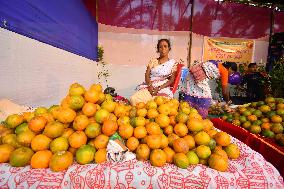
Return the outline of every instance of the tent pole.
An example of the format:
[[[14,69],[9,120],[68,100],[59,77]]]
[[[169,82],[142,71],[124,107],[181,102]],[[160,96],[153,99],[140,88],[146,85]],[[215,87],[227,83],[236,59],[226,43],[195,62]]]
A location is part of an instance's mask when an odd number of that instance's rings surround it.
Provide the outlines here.
[[[274,33],[274,29],[275,17],[275,6],[273,3],[272,5],[270,17],[270,25],[269,40],[268,59],[267,57],[266,71],[270,71],[273,65],[273,62],[271,62],[271,49],[270,47],[272,43],[272,37]]]
[[[192,32],[193,26],[192,28],[193,22],[194,4],[194,0],[191,0],[191,13],[190,22],[189,35],[188,50],[188,63],[187,61],[188,65],[187,63],[188,69],[191,65],[191,58],[192,42]]]

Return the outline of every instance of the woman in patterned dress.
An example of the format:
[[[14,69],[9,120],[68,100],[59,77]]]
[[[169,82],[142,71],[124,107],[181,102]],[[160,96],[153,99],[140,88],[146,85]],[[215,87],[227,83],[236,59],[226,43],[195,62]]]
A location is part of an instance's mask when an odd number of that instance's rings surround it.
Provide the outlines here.
[[[207,78],[201,81],[197,82],[195,80],[192,74],[189,71],[188,79],[186,87],[186,94],[184,100],[188,102],[189,103],[191,107],[195,108],[203,118],[206,118],[208,114],[208,110],[211,104],[212,99],[211,90],[208,82],[210,78],[211,79],[216,79],[220,76],[218,68],[212,63],[210,62],[206,62],[204,63],[203,64],[203,69],[207,77]]]
[[[157,51],[160,55],[159,58],[153,59],[152,58],[147,66],[147,67],[145,75],[145,82],[140,85],[135,89],[138,90],[138,93],[136,93],[130,98],[133,105],[140,101],[143,101],[143,98],[139,92],[141,90],[145,91],[145,89],[148,91],[151,96],[163,96],[169,98],[173,98],[173,94],[170,88],[174,82],[176,75],[176,63],[174,59],[170,59],[169,56],[169,52],[171,49],[171,45],[169,40],[167,39],[160,39],[157,44]]]

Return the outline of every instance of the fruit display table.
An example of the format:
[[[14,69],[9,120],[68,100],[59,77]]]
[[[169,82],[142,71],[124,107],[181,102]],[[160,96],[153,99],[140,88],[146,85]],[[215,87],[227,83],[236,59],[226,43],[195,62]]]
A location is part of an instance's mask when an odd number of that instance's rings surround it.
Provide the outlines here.
[[[143,162],[135,160],[113,164],[109,163],[80,165],[75,162],[68,170],[61,172],[53,172],[49,169],[32,169],[28,166],[19,168],[12,167],[8,164],[4,163],[0,164],[0,188],[131,188],[212,188],[284,188],[283,178],[276,169],[259,154],[237,139],[232,138],[233,142],[238,145],[241,151],[241,155],[238,159],[229,161],[229,165],[228,172],[221,172],[202,165],[189,166],[187,169],[181,169],[171,164],[167,164],[162,167],[153,167],[147,162]]]
[[[279,171],[282,176],[284,176],[284,147],[282,147],[278,145],[271,139],[262,137],[261,135],[257,134],[253,134],[251,133],[247,130],[239,126],[234,125],[223,120],[218,118],[214,118],[210,120],[214,123],[215,127],[223,131],[224,131],[238,139],[250,147],[254,150],[260,153],[264,158],[275,166]]]

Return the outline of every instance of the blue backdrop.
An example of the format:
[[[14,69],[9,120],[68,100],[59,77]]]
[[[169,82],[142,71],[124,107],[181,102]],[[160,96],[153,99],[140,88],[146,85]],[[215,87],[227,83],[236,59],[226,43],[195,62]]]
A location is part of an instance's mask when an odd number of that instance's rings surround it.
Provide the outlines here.
[[[81,0],[0,0],[0,27],[4,28],[23,35],[62,49],[93,60],[97,60],[98,26],[94,17],[91,16]]]

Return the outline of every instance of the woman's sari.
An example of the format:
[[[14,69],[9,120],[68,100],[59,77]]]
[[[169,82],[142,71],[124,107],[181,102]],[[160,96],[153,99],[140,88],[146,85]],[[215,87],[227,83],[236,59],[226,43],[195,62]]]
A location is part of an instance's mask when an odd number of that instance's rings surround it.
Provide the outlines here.
[[[157,59],[152,59],[148,65],[148,66],[151,70],[150,71],[150,81],[152,82],[152,86],[156,88],[164,84],[169,81],[170,76],[176,71],[176,62],[172,59],[171,59],[166,62],[162,64],[159,64]],[[145,82],[139,85],[138,85],[136,89],[137,91],[134,95],[130,97],[131,104],[134,105],[140,102],[144,102],[145,103],[150,100],[154,98],[153,97],[148,90],[148,86]],[[158,91],[157,96],[163,96],[169,98],[173,98],[173,94],[169,86]]]
[[[150,81],[152,82],[152,86],[155,88],[161,86],[167,82],[168,82],[170,77],[176,70],[176,63],[174,59],[171,59],[166,62],[162,64],[158,64],[158,60],[156,59],[155,59],[151,61],[150,62],[148,66],[149,66],[151,70],[150,73]],[[173,94],[171,90],[170,86],[163,88],[159,91],[158,90],[157,96],[164,96],[168,98],[173,98]],[[141,84],[135,89],[138,90],[146,89],[149,87],[148,86],[145,82]]]

